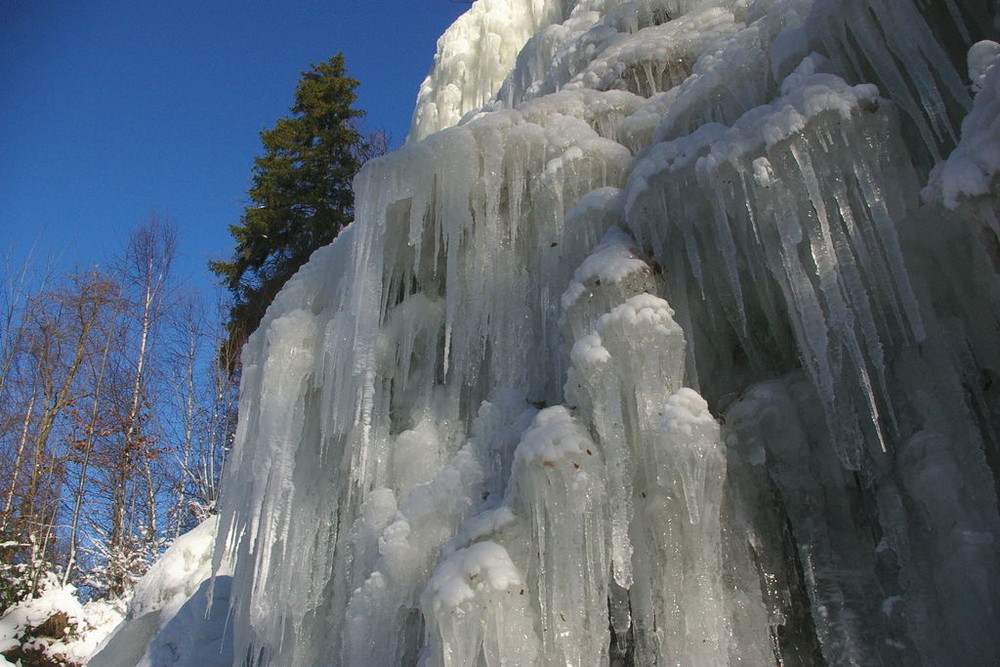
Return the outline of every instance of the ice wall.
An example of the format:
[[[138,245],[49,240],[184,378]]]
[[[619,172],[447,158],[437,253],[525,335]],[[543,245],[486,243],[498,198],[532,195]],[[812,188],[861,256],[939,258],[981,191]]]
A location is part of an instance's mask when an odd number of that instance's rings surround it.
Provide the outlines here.
[[[278,296],[245,351],[239,430],[226,473],[216,561],[232,563],[231,614],[237,657],[249,664],[983,664],[1000,664],[997,473],[1000,468],[1000,228],[998,218],[1000,48],[997,4],[986,0],[480,0],[440,39],[434,68],[421,90],[408,145],[367,165],[357,179],[356,222],[309,262]]]

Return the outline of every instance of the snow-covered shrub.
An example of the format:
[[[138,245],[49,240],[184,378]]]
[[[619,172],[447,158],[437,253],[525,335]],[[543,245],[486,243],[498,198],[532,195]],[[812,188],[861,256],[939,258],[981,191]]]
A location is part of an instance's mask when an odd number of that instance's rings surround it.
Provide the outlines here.
[[[21,663],[27,665],[78,665],[84,663],[104,639],[124,617],[124,600],[92,600],[84,604],[80,602],[75,586],[61,584],[53,572],[44,573],[39,586],[39,594],[19,602],[6,611],[0,619],[0,665]]]

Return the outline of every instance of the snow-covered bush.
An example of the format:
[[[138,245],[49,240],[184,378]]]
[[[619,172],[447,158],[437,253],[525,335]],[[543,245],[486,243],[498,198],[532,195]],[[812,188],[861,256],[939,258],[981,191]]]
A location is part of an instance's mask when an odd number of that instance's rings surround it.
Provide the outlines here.
[[[0,619],[0,665],[16,664],[49,665],[78,665],[84,663],[104,639],[121,621],[124,615],[125,600],[97,600],[81,603],[74,585],[62,585],[53,573],[45,573],[39,586],[39,594],[19,602],[6,611]]]
[[[18,559],[8,556],[16,551],[30,546],[15,540],[10,540],[0,543],[0,614],[4,614],[9,609],[18,603],[30,597],[35,589],[35,574],[38,570],[38,563],[36,558]],[[33,555],[37,552],[33,549],[28,552]]]

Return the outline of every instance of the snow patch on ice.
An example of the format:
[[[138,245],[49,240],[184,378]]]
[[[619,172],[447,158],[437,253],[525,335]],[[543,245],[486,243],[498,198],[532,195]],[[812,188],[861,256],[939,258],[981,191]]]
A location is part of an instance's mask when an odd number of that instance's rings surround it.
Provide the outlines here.
[[[511,588],[522,584],[521,576],[503,547],[492,541],[476,542],[449,555],[437,566],[424,594],[425,606],[429,605],[435,614],[457,608],[481,594],[506,591]]]
[[[608,230],[601,242],[574,273],[574,278],[569,287],[563,294],[561,300],[563,309],[569,308],[577,299],[587,293],[587,283],[618,283],[630,274],[650,270],[649,265],[637,256],[634,240],[618,227],[614,226]]]
[[[972,109],[963,121],[961,127],[961,138],[958,145],[945,161],[936,166],[922,195],[925,200],[940,199],[949,209],[956,209],[963,198],[972,198],[988,195],[994,187],[997,175],[1000,171],[1000,44],[990,41],[984,41],[973,45],[969,52],[969,74],[975,94]]]
[[[129,616],[134,618],[159,610],[164,621],[168,620],[195,591],[202,582],[212,576],[211,561],[218,524],[218,516],[212,516],[185,534],[177,538],[168,550],[158,559],[137,584],[129,609]]]
[[[519,461],[547,467],[558,465],[566,458],[583,455],[586,445],[591,443],[589,435],[573,418],[568,409],[563,406],[552,406],[539,412],[532,425],[524,434],[521,441],[515,452],[515,463]]]
[[[662,411],[663,417],[661,429],[667,433],[677,432],[690,437],[697,428],[716,427],[718,423],[709,411],[707,402],[695,390],[688,388],[682,388],[669,397]]]

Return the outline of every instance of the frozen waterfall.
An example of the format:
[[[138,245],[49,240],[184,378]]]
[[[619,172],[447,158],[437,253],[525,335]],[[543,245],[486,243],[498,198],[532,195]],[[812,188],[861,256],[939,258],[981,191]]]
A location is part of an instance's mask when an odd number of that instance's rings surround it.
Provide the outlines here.
[[[443,665],[1000,665],[1000,520],[997,489],[1000,455],[1000,45],[1000,2],[986,0],[479,0],[440,38],[434,68],[421,89],[408,145],[367,165],[358,178],[356,222],[310,261],[279,295],[244,352],[239,431],[226,474],[214,566],[233,574],[227,592],[235,657],[246,664]]]

